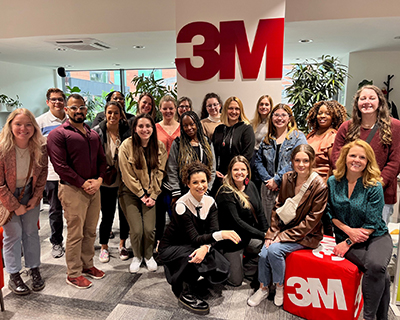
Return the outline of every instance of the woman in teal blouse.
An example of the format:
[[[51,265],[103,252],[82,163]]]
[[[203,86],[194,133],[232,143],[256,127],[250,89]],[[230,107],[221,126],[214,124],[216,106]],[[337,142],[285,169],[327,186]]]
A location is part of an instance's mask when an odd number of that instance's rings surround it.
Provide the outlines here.
[[[337,169],[333,171],[334,175],[328,179],[329,197],[327,210],[334,226],[336,240],[337,244],[332,252],[340,257],[344,257],[355,264],[364,274],[362,286],[364,301],[364,319],[387,319],[390,296],[390,280],[386,269],[391,257],[392,249],[392,242],[385,223],[382,219],[382,211],[384,204],[384,198],[380,171],[375,158],[374,152],[367,142],[360,140],[356,140],[343,147],[336,165]]]

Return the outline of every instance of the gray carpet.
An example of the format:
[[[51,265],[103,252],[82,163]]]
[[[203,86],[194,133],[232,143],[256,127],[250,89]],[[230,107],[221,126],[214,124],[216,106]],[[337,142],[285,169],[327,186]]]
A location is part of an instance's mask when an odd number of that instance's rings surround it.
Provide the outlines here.
[[[59,259],[54,259],[51,255],[51,245],[49,241],[49,227],[47,205],[41,213],[41,227],[40,234],[42,246],[42,260],[41,273],[46,282],[46,286],[43,291],[25,296],[16,296],[7,288],[8,276],[5,271],[5,286],[2,290],[4,297],[6,311],[0,313],[0,319],[52,319],[122,319],[158,319],[162,320],[183,319],[246,319],[263,320],[278,319],[287,320],[302,319],[277,307],[269,300],[262,302],[258,307],[252,308],[247,306],[246,301],[253,291],[246,281],[241,287],[235,288],[221,285],[210,289],[210,297],[208,301],[211,308],[210,314],[206,317],[193,315],[179,307],[177,301],[164,277],[163,268],[159,267],[156,273],[148,272],[146,268],[142,266],[138,274],[132,275],[127,271],[131,260],[121,261],[118,256],[118,218],[114,223],[115,239],[109,240],[111,259],[109,263],[99,263],[98,256],[100,247],[96,241],[95,266],[106,272],[106,277],[100,280],[91,280],[94,284],[90,289],[80,290],[66,284],[66,269],[64,257]],[[31,280],[27,275],[22,276],[29,286]],[[392,313],[390,319],[396,319]]]

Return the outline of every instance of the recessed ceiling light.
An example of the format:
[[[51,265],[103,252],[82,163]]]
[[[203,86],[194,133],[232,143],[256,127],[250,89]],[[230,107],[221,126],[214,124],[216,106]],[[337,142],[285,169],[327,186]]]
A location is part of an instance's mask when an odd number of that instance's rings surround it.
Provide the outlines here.
[[[400,40],[400,36],[395,36],[394,39],[399,40]]]
[[[142,45],[133,45],[133,48],[136,49],[143,49],[146,47]]]
[[[298,41],[301,43],[310,43],[314,41],[311,39],[302,39]]]
[[[114,66],[120,66],[120,63],[114,63]]]
[[[58,51],[67,51],[67,49],[65,48],[60,47],[56,47],[55,50]]]
[[[297,61],[298,61],[302,60],[299,58],[294,59]]]
[[[64,66],[66,67],[64,68],[72,68],[73,66],[68,64]]]

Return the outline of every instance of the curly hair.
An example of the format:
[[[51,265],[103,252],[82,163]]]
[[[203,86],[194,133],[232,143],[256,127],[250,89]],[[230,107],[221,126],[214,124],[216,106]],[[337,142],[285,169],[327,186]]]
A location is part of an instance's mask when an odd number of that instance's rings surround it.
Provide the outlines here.
[[[190,182],[191,177],[193,174],[200,173],[202,172],[206,174],[208,184],[211,180],[211,171],[208,166],[197,160],[185,166],[181,169],[182,181],[187,186]]]
[[[254,131],[256,131],[258,126],[262,121],[262,119],[259,112],[259,106],[260,104],[263,99],[268,99],[270,106],[270,110],[272,109],[273,105],[273,100],[271,96],[267,95],[262,95],[258,100],[256,106],[255,115],[253,119],[251,120],[251,124],[253,128]],[[270,113],[269,111],[269,114],[266,116],[269,117]]]
[[[268,122],[268,128],[267,133],[264,139],[264,142],[268,145],[269,145],[271,140],[275,140],[277,132],[275,126],[272,121],[273,116],[274,112],[280,109],[281,109],[288,113],[289,117],[288,130],[286,137],[288,140],[291,133],[291,132],[296,131],[299,133],[296,122],[294,118],[293,113],[291,109],[288,105],[280,103],[279,103],[271,110],[270,115]]]
[[[379,101],[379,105],[377,111],[377,123],[379,131],[380,142],[384,145],[387,146],[392,144],[392,140],[391,121],[390,117],[389,110],[386,99],[383,94],[381,90],[377,87],[373,85],[365,85],[358,90],[355,95],[353,101],[353,105],[352,120],[349,126],[349,129],[346,136],[346,142],[350,142],[355,140],[360,137],[360,131],[361,125],[362,115],[358,107],[358,102],[361,94],[364,89],[369,89],[375,91],[378,97]]]
[[[199,143],[203,149],[205,153],[207,160],[207,165],[211,171],[214,160],[210,145],[204,133],[203,128],[197,115],[194,111],[188,111],[183,113],[180,119],[180,140],[178,160],[179,168],[182,168],[194,161],[199,160],[199,156],[191,144],[191,140],[184,130],[182,122],[185,116],[191,117],[197,128],[197,138]]]
[[[209,115],[206,107],[207,103],[207,100],[213,98],[217,99],[220,105],[220,111],[221,111],[223,103],[219,95],[213,92],[209,93],[207,93],[204,98],[202,104],[202,106],[200,118],[201,120],[207,118]]]
[[[329,101],[320,101],[314,104],[312,108],[310,109],[306,119],[308,127],[311,129],[310,135],[314,134],[319,128],[319,123],[318,125],[317,117],[319,110],[324,105],[328,110],[332,118],[331,128],[337,130],[344,121],[346,120],[347,116],[346,108],[335,100],[331,100]]]
[[[24,115],[28,116],[33,125],[34,129],[33,136],[29,139],[28,146],[31,158],[37,165],[41,166],[41,160],[43,153],[42,147],[46,144],[46,139],[42,135],[41,131],[36,121],[34,116],[28,109],[22,108],[18,108],[13,111],[8,117],[4,126],[0,134],[0,157],[5,157],[15,146],[14,135],[12,131],[12,123],[18,115]]]
[[[240,201],[242,206],[247,209],[251,209],[251,206],[248,195],[247,195],[242,191],[238,189],[233,179],[232,174],[232,169],[235,164],[239,162],[245,164],[248,174],[248,179],[251,180],[251,172],[250,165],[248,161],[244,156],[239,155],[234,157],[233,157],[228,167],[227,175],[223,180],[223,185],[218,189],[217,196],[221,192],[232,193],[238,197]]]
[[[336,163],[336,170],[332,170],[336,180],[339,181],[346,175],[347,169],[346,162],[347,156],[351,148],[357,146],[362,147],[365,151],[368,161],[366,167],[363,172],[363,184],[365,188],[373,186],[376,186],[379,181],[383,186],[383,180],[381,176],[381,172],[377,163],[374,152],[371,146],[366,142],[362,140],[357,139],[345,145],[341,150],[340,155]]]

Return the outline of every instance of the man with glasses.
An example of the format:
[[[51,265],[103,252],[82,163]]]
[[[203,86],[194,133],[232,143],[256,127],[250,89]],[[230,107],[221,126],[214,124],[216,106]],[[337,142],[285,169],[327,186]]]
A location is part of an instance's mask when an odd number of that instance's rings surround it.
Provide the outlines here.
[[[64,254],[63,239],[63,219],[62,206],[58,196],[58,191],[59,177],[55,171],[50,161],[49,160],[48,171],[48,175],[45,189],[50,206],[49,211],[49,220],[51,231],[50,241],[52,245],[52,256],[55,258],[61,258]],[[47,137],[50,132],[62,124],[66,119],[66,114],[64,110],[65,101],[66,97],[63,91],[57,88],[49,88],[46,94],[46,103],[49,108],[49,111],[36,118],[36,120],[42,132],[43,136]]]
[[[96,231],[100,210],[100,189],[106,169],[106,160],[99,136],[96,132],[90,129],[84,122],[86,118],[87,110],[83,97],[78,94],[71,94],[67,100],[65,110],[69,118],[62,125],[50,132],[47,143],[49,156],[55,170],[60,175],[59,197],[62,204],[67,225],[66,255],[67,271],[67,283],[79,289],[89,288],[92,284],[89,280],[82,276],[82,274],[98,280],[105,276],[104,272],[94,267],[93,262]]]

